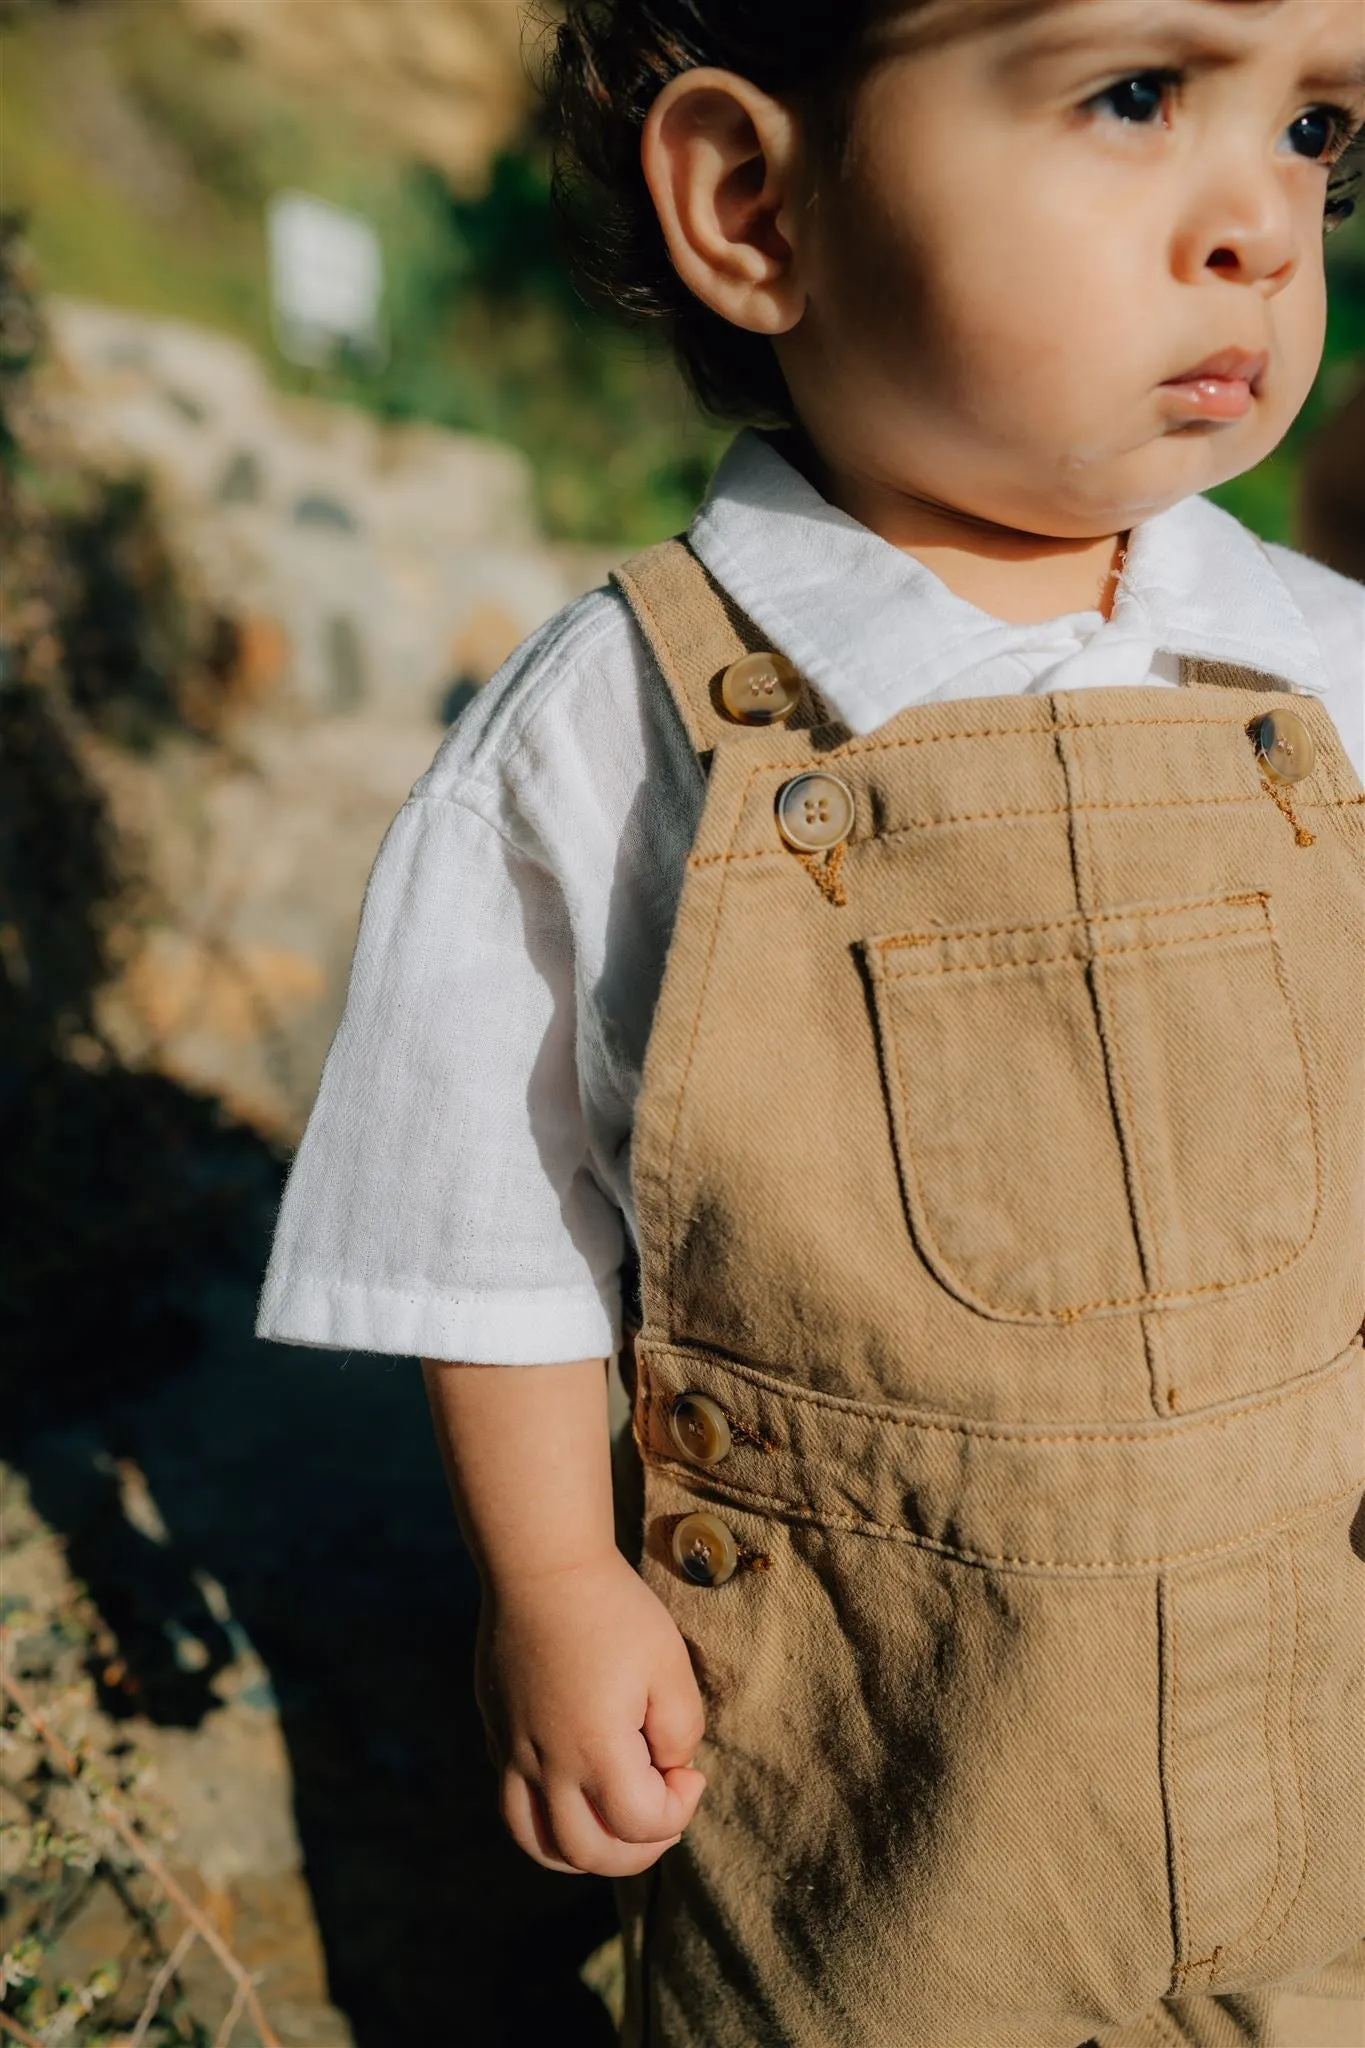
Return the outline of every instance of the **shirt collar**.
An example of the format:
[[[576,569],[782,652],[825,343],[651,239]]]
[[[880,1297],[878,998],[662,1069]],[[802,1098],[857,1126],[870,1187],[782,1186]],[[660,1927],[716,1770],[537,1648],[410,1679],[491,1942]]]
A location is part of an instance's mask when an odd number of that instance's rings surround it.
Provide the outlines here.
[[[1022,627],[1001,622],[954,595],[933,572],[828,503],[763,435],[746,430],[725,455],[689,533],[694,552],[747,615],[803,671],[853,732],[867,733],[909,705],[967,693],[962,679],[1000,658],[1068,647],[1109,634],[1149,640],[1160,650],[1245,665],[1318,693],[1327,687],[1312,629],[1259,541],[1235,519],[1203,498],[1189,498],[1136,527],[1110,625],[1094,612]]]

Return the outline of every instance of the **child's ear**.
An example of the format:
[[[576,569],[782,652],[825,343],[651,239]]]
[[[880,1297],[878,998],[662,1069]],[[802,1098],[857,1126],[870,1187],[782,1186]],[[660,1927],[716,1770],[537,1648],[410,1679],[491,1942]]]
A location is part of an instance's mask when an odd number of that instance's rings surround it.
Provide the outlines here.
[[[755,333],[773,335],[788,332],[800,319],[806,303],[790,232],[798,213],[796,184],[800,174],[799,132],[792,112],[736,74],[710,67],[687,71],[669,83],[651,109],[642,136],[642,164],[673,265],[690,292],[731,324]]]

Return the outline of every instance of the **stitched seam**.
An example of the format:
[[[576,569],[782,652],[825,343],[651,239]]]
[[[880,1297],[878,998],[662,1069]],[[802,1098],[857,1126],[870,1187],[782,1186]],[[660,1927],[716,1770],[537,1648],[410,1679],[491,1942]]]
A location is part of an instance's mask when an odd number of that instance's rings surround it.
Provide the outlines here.
[[[1182,1815],[1182,1802],[1176,1794],[1175,1778],[1177,1773],[1172,1771],[1172,1807],[1184,1898],[1182,1945],[1183,1953],[1177,1958],[1173,1978],[1173,1988],[1182,1988],[1190,1968],[1189,1949],[1191,1943],[1189,1889],[1190,1862]],[[1170,1605],[1171,1702],[1172,1715],[1173,1751],[1178,1740],[1179,1690],[1179,1646],[1180,1628],[1176,1614],[1177,1596],[1172,1598]]]
[[[661,670],[668,681],[672,654],[672,640],[665,630],[649,597],[639,581],[618,571],[618,582],[647,618],[653,630],[652,639]],[[685,721],[695,752],[704,753],[709,749],[706,730],[690,688],[684,685],[681,691],[686,706]],[[664,546],[681,546],[676,541]]]
[[[741,1510],[770,1511],[779,1519],[795,1521],[822,1529],[844,1529],[924,1549],[970,1564],[1049,1571],[1068,1576],[1129,1575],[1170,1565],[1235,1553],[1359,1492],[1358,1482],[1327,1496],[1297,1506],[1277,1520],[1259,1524],[1223,1541],[1174,1552],[1134,1558],[1100,1558],[1082,1561],[971,1550],[934,1539],[902,1526],[840,1511],[814,1508],[773,1495],[727,1483],[707,1474],[703,1489]],[[666,1457],[648,1457],[649,1469],[689,1483],[688,1492],[699,1488],[698,1470]]]
[[[1297,1261],[1311,1244],[1319,1219],[1316,1213],[1308,1236],[1275,1266],[1256,1274],[1163,1291],[1148,1290],[1136,1295],[1098,1299],[1057,1309],[1036,1309],[1014,1304],[992,1302],[969,1288],[960,1280],[927,1230],[922,1233],[950,1290],[967,1305],[996,1318],[1005,1318],[1029,1323],[1069,1325],[1082,1318],[1107,1310],[1142,1309],[1167,1303],[1211,1297],[1240,1290],[1277,1276]],[[898,1078],[904,1094],[905,1083],[898,1047],[896,1053]],[[916,1181],[916,1193],[923,1208],[922,1193]]]
[[[723,875],[716,896],[709,942],[701,974],[687,1050],[676,1094],[666,1143],[664,1160],[665,1196],[668,1219],[667,1262],[667,1290],[670,1326],[676,1327],[678,1323],[675,1277],[679,1262],[679,1249],[676,1224],[677,1212],[675,1173],[677,1139],[690,1076],[696,1053],[712,968],[718,944],[728,875]]]
[[[1272,1881],[1252,1926],[1260,1926],[1281,1887],[1285,1859],[1285,1810],[1281,1795],[1279,1760],[1276,1754],[1274,1711],[1277,1702],[1271,1697],[1282,1658],[1282,1625],[1279,1592],[1275,1582],[1273,1552],[1268,1545],[1265,1555],[1268,1632],[1266,1678],[1263,1712],[1268,1775],[1270,1779],[1275,1828],[1275,1863]]]
[[[945,1256],[928,1224],[924,1190],[914,1163],[914,1148],[910,1140],[910,1103],[897,1033],[888,1024],[883,1036],[890,1040],[901,1097],[905,1144],[896,1148],[904,1183],[913,1189],[915,1204],[925,1220],[916,1230],[937,1274],[961,1300],[989,1314],[1037,1322],[1067,1324],[1102,1310],[1153,1306],[1158,1303],[1215,1296],[1254,1285],[1287,1270],[1311,1246],[1320,1222],[1323,1203],[1323,1180],[1320,1133],[1310,1069],[1297,1012],[1291,998],[1275,938],[1275,928],[1264,904],[1271,959],[1299,1053],[1314,1156],[1314,1210],[1306,1237],[1275,1265],[1258,1273],[1175,1289],[1151,1288],[1136,1296],[1095,1300],[1058,1309],[1039,1309],[992,1301],[968,1287]],[[1155,950],[1178,941],[1152,941],[1149,946],[1111,952]],[[949,967],[932,973],[966,971]]]
[[[1049,700],[1054,736],[1054,749],[1068,808],[1066,827],[1069,872],[1089,959],[1081,971],[1086,1004],[1103,1075],[1105,1095],[1103,1124],[1112,1134],[1117,1149],[1132,1248],[1137,1258],[1144,1292],[1151,1292],[1159,1277],[1149,1267],[1132,1144],[1116,1088],[1116,1063],[1103,974],[1093,957],[1099,940],[1094,918],[1098,890],[1093,829],[1084,805],[1085,791],[1074,700],[1053,695]],[[1143,1337],[1150,1315],[1142,1316]]]
[[[1055,735],[1053,725],[1023,723],[1016,725],[905,736],[895,739],[862,738],[832,750],[823,758],[840,759],[871,753],[887,753],[926,745],[1000,738],[1034,738],[1050,743]],[[1224,716],[1148,717],[1124,719],[1091,719],[1076,722],[1076,729],[1090,731],[1147,728],[1197,729],[1201,727],[1245,731],[1245,718]],[[783,757],[756,764],[756,771],[791,766],[789,758]]]
[[[1161,1572],[1156,1585],[1159,1652],[1159,1692],[1158,1771],[1166,1839],[1171,1921],[1172,1957],[1171,1987],[1177,1983],[1181,1956],[1187,1952],[1185,1881],[1177,1827],[1173,1672],[1171,1660],[1171,1641],[1175,1592],[1169,1573]]]
[[[1151,1403],[1154,1416],[1168,1416],[1177,1408],[1176,1389],[1170,1385],[1168,1354],[1165,1348],[1161,1311],[1143,1311],[1138,1318]]]
[[[1267,1644],[1265,1666],[1265,1681],[1262,1700],[1262,1721],[1275,1831],[1275,1855],[1270,1885],[1260,1907],[1249,1922],[1249,1931],[1253,1932],[1262,1925],[1280,1888],[1284,1857],[1283,1819],[1273,1739],[1271,1694],[1274,1680],[1277,1619],[1272,1553],[1268,1546],[1263,1554],[1267,1596]],[[1211,1974],[1210,1987],[1216,1978]]]
[[[1293,1544],[1289,1548],[1289,1560],[1294,1592],[1295,1622],[1289,1686],[1288,1723],[1290,1734],[1287,1744],[1293,1769],[1300,1824],[1300,1847],[1301,1869],[1295,1890],[1280,1918],[1249,1955],[1239,1957],[1239,1964],[1252,1961],[1263,1954],[1288,1922],[1307,1882],[1309,1863],[1307,1848],[1307,1819],[1303,1796],[1303,1781],[1292,1733],[1295,1723],[1294,1707],[1297,1686],[1302,1617],[1301,1591]]]
[[[1164,1293],[1164,1270],[1153,1205],[1149,1194],[1132,1093],[1123,1056],[1122,1035],[1114,1015],[1107,974],[1098,970],[1099,959],[1131,951],[1149,951],[1184,943],[1178,939],[1151,941],[1133,948],[1097,948],[1091,909],[1086,907],[1086,935],[1093,970],[1090,977],[1096,998],[1096,1011],[1104,1056],[1117,1082],[1121,1103],[1114,1103],[1114,1119],[1126,1170],[1138,1255],[1149,1291]],[[1087,808],[1079,813],[1084,826],[1089,884],[1086,903],[1093,904],[1099,883],[1092,814]],[[1078,746],[1073,738],[1067,749],[1068,780],[1080,785],[1083,780],[1083,765]],[[1070,733],[1078,731],[1073,704],[1067,706]],[[1078,786],[1072,794],[1084,794]]]
[[[1264,939],[1266,934],[1244,924],[1124,946],[1092,946],[1083,954],[1067,953],[1048,958],[958,963],[923,969],[910,968],[883,974],[885,981],[927,980],[946,974],[969,972],[980,973],[1022,971],[1044,968],[1085,965],[1092,960],[1128,956],[1238,937]]]
[[[988,939],[1069,929],[1094,923],[1129,922],[1137,918],[1173,916],[1191,914],[1200,910],[1263,904],[1268,900],[1268,891],[1256,891],[1232,896],[1216,896],[1171,903],[1095,912],[1092,917],[1081,912],[1053,921],[992,928],[957,927],[920,934],[897,935],[875,942],[880,952],[936,944],[944,940],[961,939]]]
[[[1326,811],[1330,824],[1353,854],[1359,859],[1365,846],[1365,838],[1359,828],[1360,820],[1359,815],[1354,827],[1346,812],[1354,809],[1359,813],[1360,806],[1365,805],[1365,795],[1305,806],[1307,810]]]
[[[1146,1423],[1129,1432],[1079,1432],[1035,1435],[971,1421],[939,1422],[930,1417],[907,1416],[890,1407],[869,1406],[843,1397],[780,1382],[736,1366],[724,1367],[734,1377],[791,1401],[898,1428],[996,1442],[1017,1443],[1025,1447],[1110,1443],[1141,1447],[1159,1446],[1204,1430],[1232,1426],[1249,1416],[1268,1412],[1332,1387],[1352,1370],[1355,1360],[1364,1347],[1358,1338],[1341,1357],[1307,1382],[1286,1387],[1261,1400],[1215,1415],[1196,1415],[1162,1423],[1159,1430]],[[650,1368],[649,1350],[687,1361],[689,1355],[679,1347],[646,1346],[645,1367]]]
[[[1070,815],[1071,811],[1124,812],[1168,808],[1224,807],[1258,805],[1261,800],[1260,791],[1253,795],[1211,796],[1101,802],[1077,806],[1060,805],[1033,809],[1015,808],[923,818],[885,832],[852,838],[848,843],[852,850],[871,844],[885,844],[933,827],[974,822],[1010,821]],[[729,861],[786,858],[786,849],[778,847],[689,856],[689,866],[702,867]],[[745,789],[743,801],[747,804],[752,782],[762,770],[755,768]],[[791,762],[768,764],[774,767],[792,767]]]
[[[1315,1203],[1312,1221],[1300,1253],[1312,1243],[1320,1224],[1325,1198],[1322,1137],[1315,1082],[1299,1011],[1291,988],[1270,903],[1268,896],[1263,905],[1272,959],[1283,1002],[1290,1020],[1299,1056],[1305,1102],[1309,1121],[1315,1172]]]
[[[1330,809],[1328,813],[1328,822],[1333,834],[1334,843],[1344,848],[1347,856],[1357,871],[1365,870],[1365,835],[1355,826],[1354,828],[1343,806]],[[1349,800],[1356,805],[1365,804],[1365,797]],[[1357,819],[1365,818],[1365,813],[1357,812]]]
[[[1065,815],[1072,810],[1104,813],[1165,808],[1228,807],[1257,804],[1260,795],[1209,796],[1102,801],[1083,805],[1036,808],[1011,808],[971,813],[953,813],[913,820],[910,824],[845,842],[850,848],[887,843],[941,826],[978,822],[994,822]],[[688,866],[702,867],[726,861],[785,858],[786,849],[759,848],[689,856]],[[1365,805],[1365,796],[1339,800],[1301,801],[1300,809],[1338,813],[1350,807]],[[768,768],[792,768],[792,761],[767,764]],[[748,799],[747,785],[744,800]]]
[[[688,1047],[673,1107],[664,1153],[664,1200],[667,1219],[666,1286],[670,1323],[677,1324],[675,1277],[678,1261],[674,1168],[678,1133],[690,1074],[696,1051],[709,979],[719,934],[724,897],[724,877],[713,912],[711,935],[700,981]],[[635,578],[618,576],[618,581],[638,603],[653,629],[656,656],[666,680],[670,680],[673,644],[645,590]],[[684,721],[696,752],[706,752],[706,723],[689,687],[671,692],[684,698]]]

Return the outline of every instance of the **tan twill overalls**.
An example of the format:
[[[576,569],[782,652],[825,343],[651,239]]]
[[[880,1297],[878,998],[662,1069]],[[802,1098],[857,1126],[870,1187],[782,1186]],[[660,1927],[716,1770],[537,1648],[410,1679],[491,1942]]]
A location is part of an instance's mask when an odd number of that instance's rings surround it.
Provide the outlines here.
[[[634,2048],[1012,2048],[1353,2041],[1365,1910],[1365,1528],[1362,1429],[1365,802],[1326,711],[1262,675],[1190,664],[1182,691],[1149,686],[919,705],[857,739],[769,665],[720,676],[762,641],[676,542],[621,573],[709,776],[647,1060],[633,1143],[644,1297],[635,1428],[645,1458],[644,1571],[688,1641],[707,1705],[706,1796],[682,1843],[625,1898]],[[1271,1988],[1308,1973],[1293,2034]],[[799,696],[786,726],[745,722]]]

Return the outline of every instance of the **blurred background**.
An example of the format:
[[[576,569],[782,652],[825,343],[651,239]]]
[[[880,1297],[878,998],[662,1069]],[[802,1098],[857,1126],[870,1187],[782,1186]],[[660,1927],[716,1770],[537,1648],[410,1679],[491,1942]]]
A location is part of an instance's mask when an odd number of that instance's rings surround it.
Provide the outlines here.
[[[632,549],[682,527],[727,436],[697,417],[666,360],[582,307],[556,258],[534,102],[535,34],[508,0],[0,0],[0,1529],[0,2038],[124,2048],[355,2048],[611,2041],[618,1977],[607,1888],[539,1874],[502,1841],[468,1682],[476,1588],[455,1536],[414,1364],[258,1347],[249,1330],[280,1183],[339,1010],[364,877],[386,823],[457,714],[521,637]],[[1365,235],[1358,221],[1332,238],[1333,326],[1320,387],[1286,448],[1221,496],[1257,530],[1365,575]]]

